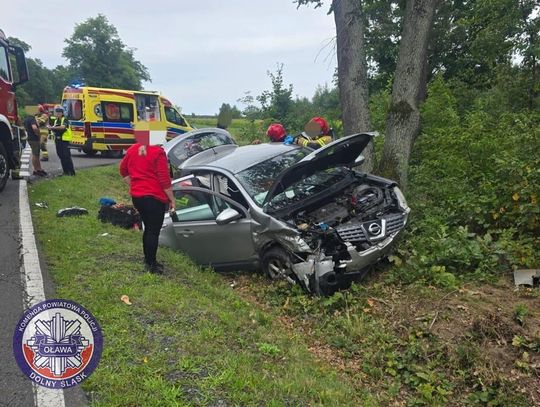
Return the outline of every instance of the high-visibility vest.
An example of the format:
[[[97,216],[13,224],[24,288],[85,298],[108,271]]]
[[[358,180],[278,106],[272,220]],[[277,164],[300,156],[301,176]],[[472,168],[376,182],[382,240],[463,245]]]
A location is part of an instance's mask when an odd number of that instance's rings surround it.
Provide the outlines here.
[[[62,134],[61,137],[62,141],[66,141],[70,142],[71,141],[73,136],[72,133],[71,129],[67,125],[66,128]],[[60,120],[60,123],[58,123],[58,118],[55,117],[53,127],[61,126],[64,124],[65,118],[63,115]]]
[[[302,146],[306,147],[310,145],[317,144],[320,146],[316,148],[319,148],[323,146],[324,146],[332,141],[332,140],[331,136],[323,135],[325,136],[321,136],[316,139],[312,140],[308,140],[304,138],[300,139],[298,144],[302,145]]]

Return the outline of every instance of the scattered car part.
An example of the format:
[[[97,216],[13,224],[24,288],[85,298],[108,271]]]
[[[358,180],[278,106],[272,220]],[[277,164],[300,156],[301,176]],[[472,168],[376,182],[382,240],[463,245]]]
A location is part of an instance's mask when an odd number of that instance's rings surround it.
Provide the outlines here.
[[[58,217],[64,217],[77,216],[86,215],[88,214],[88,210],[84,208],[78,207],[74,207],[64,208],[59,210],[56,215]]]
[[[521,286],[540,287],[540,269],[521,269],[519,270],[515,270],[513,274],[514,276],[515,286]]]

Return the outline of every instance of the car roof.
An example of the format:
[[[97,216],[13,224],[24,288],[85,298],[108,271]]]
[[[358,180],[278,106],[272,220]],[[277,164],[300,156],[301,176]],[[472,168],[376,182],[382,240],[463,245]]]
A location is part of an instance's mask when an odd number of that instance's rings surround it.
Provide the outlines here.
[[[282,143],[262,143],[264,144],[248,145],[236,148],[231,153],[210,162],[203,164],[208,167],[215,167],[225,169],[234,174],[235,174],[256,164],[285,153],[302,147],[295,145],[286,145]]]

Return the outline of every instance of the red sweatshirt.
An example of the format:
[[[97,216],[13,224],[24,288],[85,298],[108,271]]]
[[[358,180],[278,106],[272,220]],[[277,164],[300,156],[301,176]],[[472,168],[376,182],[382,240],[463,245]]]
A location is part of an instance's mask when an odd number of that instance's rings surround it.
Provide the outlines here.
[[[139,155],[139,148],[142,145],[137,143],[129,148],[120,164],[120,173],[122,177],[130,176],[130,192],[131,196],[136,197],[151,196],[165,203],[169,201],[167,196],[163,190],[171,188],[171,179],[169,173],[167,158],[163,149],[159,146],[146,146],[146,155]]]

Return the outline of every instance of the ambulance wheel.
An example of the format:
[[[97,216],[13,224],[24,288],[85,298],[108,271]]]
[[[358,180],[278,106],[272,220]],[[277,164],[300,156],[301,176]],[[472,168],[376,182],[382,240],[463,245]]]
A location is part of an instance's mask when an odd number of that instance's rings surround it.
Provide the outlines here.
[[[3,144],[0,141],[0,190],[1,192],[4,188],[8,180],[10,171],[9,170],[9,165],[7,157],[7,154]]]
[[[122,158],[123,154],[123,150],[108,150],[106,151],[102,151],[102,156],[108,158]]]
[[[87,156],[91,157],[96,155],[97,151],[90,148],[84,147],[83,146],[82,150]]]

